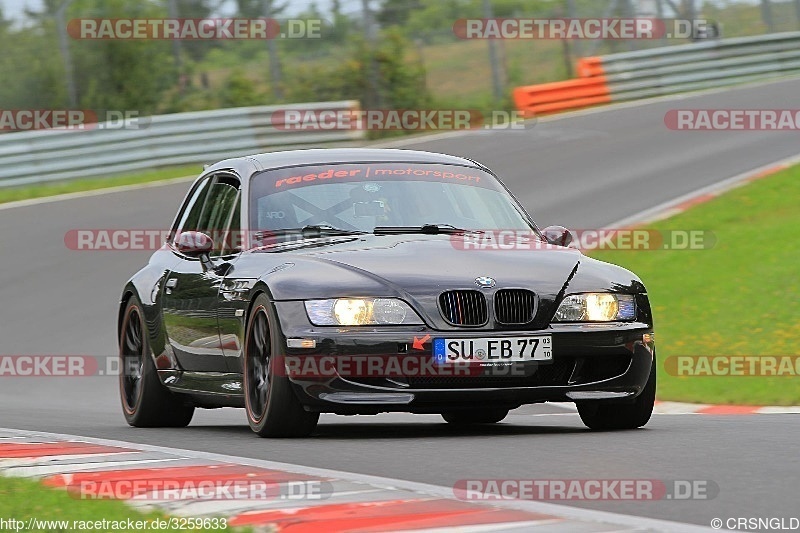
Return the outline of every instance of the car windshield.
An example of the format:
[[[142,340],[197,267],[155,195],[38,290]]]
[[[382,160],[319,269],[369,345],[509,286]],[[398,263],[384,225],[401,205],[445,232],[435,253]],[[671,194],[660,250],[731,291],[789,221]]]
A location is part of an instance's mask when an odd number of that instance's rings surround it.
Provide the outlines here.
[[[334,164],[294,167],[261,172],[253,176],[250,188],[250,225],[259,231],[278,232],[311,226],[372,233],[376,227],[411,231],[415,228],[437,226],[468,230],[492,230],[505,229],[534,231],[521,207],[492,175],[475,168],[452,165],[408,163],[362,163],[358,164]]]

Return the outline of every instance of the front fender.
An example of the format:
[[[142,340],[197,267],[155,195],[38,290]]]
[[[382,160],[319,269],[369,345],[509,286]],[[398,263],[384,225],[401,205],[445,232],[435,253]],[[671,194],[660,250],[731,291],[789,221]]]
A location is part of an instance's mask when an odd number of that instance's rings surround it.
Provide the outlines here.
[[[152,357],[157,369],[180,369],[177,361],[171,352],[164,325],[162,309],[162,290],[164,281],[172,266],[177,259],[171,251],[163,249],[152,255],[149,264],[140,270],[126,282],[119,302],[117,326],[117,338],[119,344],[123,314],[132,296],[136,296],[141,303]]]

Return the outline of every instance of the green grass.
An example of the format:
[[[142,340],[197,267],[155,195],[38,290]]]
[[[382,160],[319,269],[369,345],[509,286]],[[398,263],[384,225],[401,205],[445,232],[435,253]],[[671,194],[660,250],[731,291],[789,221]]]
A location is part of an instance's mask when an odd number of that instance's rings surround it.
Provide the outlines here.
[[[591,254],[595,257],[626,267],[639,275],[647,287],[653,308],[660,369],[658,398],[662,400],[731,404],[770,405],[800,405],[800,377],[679,377],[668,375],[663,366],[666,357],[680,355],[797,355],[800,342],[800,241],[797,234],[800,229],[800,210],[796,202],[800,195],[800,165],[739,188],[669,219],[647,226],[656,230],[710,230],[716,235],[716,245],[710,249],[686,251],[604,251]]]
[[[0,188],[0,203],[16,201],[83,191],[164,180],[174,178],[199,175],[202,170],[202,165],[198,165],[171,167],[115,176],[80,179],[38,184],[18,187]]]
[[[445,105],[458,106],[465,108],[476,107],[482,110],[487,106],[492,107],[492,73],[488,52],[488,42],[484,40],[465,40],[433,45],[424,48],[422,55],[426,70],[426,84],[435,100]],[[561,80],[568,78],[560,42],[549,40],[536,41],[520,40],[509,40],[499,43],[505,55],[508,74],[508,94],[516,86]]]
[[[122,502],[114,500],[80,500],[68,495],[67,490],[47,488],[37,482],[25,479],[0,477],[0,519],[6,520],[13,519],[27,522],[31,517],[41,521],[67,521],[69,525],[65,528],[57,523],[40,524],[32,529],[18,525],[16,530],[49,532],[60,531],[79,531],[81,524],[75,525],[73,521],[117,521],[126,523],[130,519],[134,521],[169,520],[168,516],[158,512],[140,513]],[[222,531],[249,531],[238,528],[214,529],[212,526],[206,529],[193,529],[193,531],[212,531],[218,533]],[[123,527],[113,531],[140,532],[148,529],[135,529],[135,524],[133,529]],[[0,523],[0,529],[15,531],[8,523]],[[94,531],[110,531],[110,528],[94,527]],[[176,527],[166,529],[161,531],[181,531]]]

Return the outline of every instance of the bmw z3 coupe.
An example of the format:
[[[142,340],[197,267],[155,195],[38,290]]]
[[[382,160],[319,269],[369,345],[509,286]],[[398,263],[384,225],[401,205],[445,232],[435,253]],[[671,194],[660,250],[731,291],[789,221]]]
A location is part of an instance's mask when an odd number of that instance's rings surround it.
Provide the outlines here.
[[[126,422],[139,427],[186,426],[196,408],[241,407],[253,431],[262,436],[297,437],[312,435],[320,414],[436,413],[452,424],[495,424],[520,405],[544,402],[574,402],[584,423],[593,430],[632,429],[648,423],[657,389],[653,321],[646,288],[637,276],[623,268],[587,257],[571,245],[573,235],[560,225],[541,229],[490,169],[469,159],[419,151],[374,149],[324,149],[277,152],[225,160],[208,167],[192,185],[175,218],[164,246],[124,286],[119,306],[120,396]]]

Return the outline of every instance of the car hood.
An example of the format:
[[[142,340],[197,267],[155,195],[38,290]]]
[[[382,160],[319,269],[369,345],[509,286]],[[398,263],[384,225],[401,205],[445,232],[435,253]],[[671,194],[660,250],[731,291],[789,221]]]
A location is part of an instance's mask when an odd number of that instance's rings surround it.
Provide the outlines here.
[[[504,288],[528,288],[539,296],[539,309],[536,322],[546,326],[555,310],[555,305],[563,290],[575,283],[577,289],[636,291],[637,278],[624,269],[587,258],[577,250],[554,246],[547,246],[531,249],[465,249],[462,236],[432,235],[368,236],[309,240],[303,244],[258,251],[247,255],[269,257],[274,266],[260,276],[267,284],[275,300],[299,300],[356,296],[378,296],[402,298],[412,304],[429,324],[447,328],[438,311],[437,298],[444,291],[454,289],[472,289],[484,291],[489,300],[496,290]],[[478,288],[477,277],[492,277],[496,285],[487,289]]]

